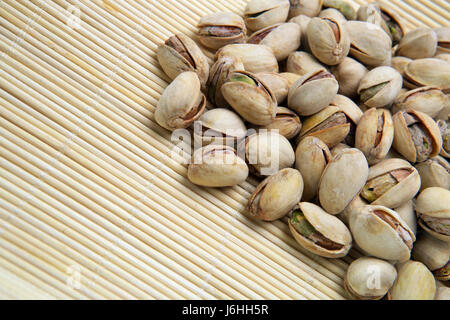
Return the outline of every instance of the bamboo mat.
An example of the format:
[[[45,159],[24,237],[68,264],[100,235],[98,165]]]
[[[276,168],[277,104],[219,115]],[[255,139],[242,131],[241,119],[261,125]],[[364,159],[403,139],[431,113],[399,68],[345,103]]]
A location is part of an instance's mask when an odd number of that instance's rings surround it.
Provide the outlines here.
[[[201,16],[216,11],[243,12],[246,0],[83,0],[0,0],[0,299],[344,299],[343,278],[347,265],[360,254],[353,250],[345,259],[329,260],[308,253],[294,242],[284,221],[265,223],[248,219],[244,213],[244,207],[257,182],[251,179],[237,187],[221,189],[202,189],[187,181],[183,155],[174,155],[170,133],[155,124],[153,114],[157,102],[168,81],[155,59],[155,50],[158,44],[174,33],[182,32],[194,36],[196,23]],[[450,4],[445,0],[383,1],[402,14],[409,28],[421,25],[436,27],[449,24]],[[355,7],[364,1],[354,1]]]

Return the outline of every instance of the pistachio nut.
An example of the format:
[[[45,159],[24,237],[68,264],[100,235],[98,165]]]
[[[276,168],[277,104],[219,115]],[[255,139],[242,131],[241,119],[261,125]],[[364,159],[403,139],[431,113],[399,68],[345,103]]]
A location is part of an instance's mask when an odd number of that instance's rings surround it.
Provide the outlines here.
[[[412,59],[416,59],[429,58],[434,56],[436,52],[437,42],[437,36],[433,29],[429,28],[421,27],[423,28],[417,28],[405,34],[401,40],[396,51],[396,55],[401,56],[407,57]]]
[[[278,107],[274,121],[272,123],[261,128],[269,130],[278,130],[279,133],[288,139],[291,139],[298,135],[301,129],[302,125],[299,117],[294,112],[287,108],[283,107]]]
[[[393,210],[398,213],[398,214],[406,223],[414,234],[415,236],[417,233],[417,221],[416,214],[414,208],[414,204],[413,200],[409,200],[399,207],[394,209]]]
[[[249,30],[256,31],[274,24],[286,21],[289,13],[289,9],[290,5],[288,0],[252,0],[248,2],[244,12],[244,19],[247,26]]]
[[[345,25],[345,29],[346,29],[350,39],[350,55],[367,66],[374,67],[385,65],[390,65],[391,59],[391,39],[382,28],[371,23],[359,21],[348,21]]]
[[[433,300],[436,292],[436,287],[435,280],[432,274],[425,265],[420,262],[414,261],[407,261],[407,262],[399,266],[397,278],[393,286],[389,291],[387,296],[389,300]]]
[[[438,120],[437,123],[439,129],[442,137],[442,144],[440,153],[443,157],[450,158],[450,133],[449,120]]]
[[[422,87],[408,91],[402,94],[399,94],[396,99],[394,105],[395,110],[404,110],[413,109],[424,113],[428,115],[433,118],[437,116],[449,99],[439,88],[426,86],[428,87]]]
[[[386,159],[370,167],[367,181],[361,191],[361,197],[373,205],[382,205],[391,208],[397,208],[414,197],[420,189],[420,176],[416,169],[405,160],[393,158],[395,159]]]
[[[301,29],[301,45],[303,50],[310,51],[308,45],[308,43],[306,33],[307,27],[310,21],[311,21],[311,17],[301,14],[290,19],[289,22],[295,23],[299,25]]]
[[[332,8],[337,10],[348,20],[356,20],[357,14],[355,10],[352,5],[348,2],[344,0],[324,0],[323,3],[323,7],[326,8]]]
[[[450,98],[449,100],[448,98],[447,103],[445,103],[443,108],[435,118],[438,122],[438,120],[443,120],[448,121],[450,118]],[[450,96],[446,96],[449,97],[450,97]]]
[[[279,70],[277,61],[272,49],[264,45],[248,44],[231,44],[223,47],[217,51],[216,56],[216,61],[225,56],[237,57],[240,58],[243,64],[246,71],[254,73],[265,72],[278,72]]]
[[[410,254],[415,238],[414,234],[406,223],[400,217],[396,212],[386,207],[378,205],[367,205],[362,208],[360,208],[358,214],[352,215],[350,221],[350,229],[356,243],[365,251],[372,256],[382,259],[401,262],[406,261],[410,258]]]
[[[202,87],[204,87],[208,79],[209,73],[209,65],[206,57],[194,41],[186,35],[180,33],[172,36],[166,40],[163,44],[159,45],[157,49],[157,58],[162,68],[169,78],[173,80],[181,73],[187,71],[192,71],[196,72],[201,83]]]
[[[306,52],[301,51],[297,51],[291,53],[288,57],[286,65],[287,72],[297,74],[302,76],[308,73],[327,69],[312,55]]]
[[[353,261],[348,268],[344,280],[344,286],[346,290],[352,298],[364,300],[379,300],[385,296],[394,283],[397,276],[397,272],[394,266],[388,262],[383,260],[371,257],[362,257]],[[377,278],[375,279],[374,278],[375,273]]]
[[[337,214],[343,211],[346,207],[362,189],[367,179],[369,170],[367,162],[363,153],[357,149],[353,148],[349,148],[343,150],[334,157],[327,165],[321,177],[318,192],[318,197],[321,205],[325,210],[331,214]]]
[[[450,53],[442,53],[435,55],[434,58],[440,59],[446,61],[446,62],[450,62]]]
[[[435,238],[431,236],[424,232],[418,239],[415,244],[412,252],[412,256],[414,260],[419,261],[426,265],[430,271],[434,274],[435,278],[442,281],[446,281],[450,280],[450,244]]]
[[[355,147],[361,150],[365,155],[370,165],[375,164],[384,159],[391,148],[394,136],[394,128],[392,118],[390,112],[385,109],[381,109],[371,108],[364,113],[359,122],[356,129]]]
[[[216,108],[207,111],[195,122],[194,138],[199,144],[205,145],[210,143],[219,144],[228,144],[242,139],[245,135],[247,130],[245,125],[241,118],[237,114],[230,110],[225,108]]]
[[[295,73],[287,72],[283,72],[283,73],[278,74],[288,81],[288,87],[290,88],[301,76]]]
[[[450,287],[448,287],[441,282],[440,281],[436,281],[436,291],[435,300],[450,300]]]
[[[444,241],[448,243],[450,242],[450,190],[437,187],[431,187],[422,191],[417,198],[416,203],[416,210],[418,218],[418,224],[426,231],[436,238]]]
[[[199,118],[205,109],[206,103],[206,99],[200,90],[200,81],[196,73],[192,72],[184,72],[175,78],[165,89],[158,102],[154,115],[156,122],[161,126],[172,131],[179,128],[186,128],[197,119]]]
[[[299,78],[290,88],[288,95],[288,107],[292,109],[302,116],[307,116],[318,112],[325,108],[333,100],[337,93],[338,89],[338,83],[332,74],[324,70],[320,70],[318,71],[311,72]]]
[[[424,86],[434,86],[443,89],[450,87],[450,63],[444,60],[433,58],[426,58],[424,59],[417,59],[410,62],[405,69],[404,82],[406,86],[411,89]]]
[[[437,47],[436,54],[446,54],[450,53],[450,27],[440,27],[442,28],[438,28],[434,29],[435,34],[436,32],[437,38]]]
[[[348,21],[347,20],[343,14],[338,10],[333,8],[329,8],[322,10],[318,16],[318,17],[323,19],[325,18],[337,21],[342,25],[346,23]]]
[[[397,45],[403,37],[405,33],[405,27],[403,21],[397,13],[392,10],[383,3],[379,2],[378,7],[380,8],[381,14],[386,26],[385,30],[390,31],[387,33],[391,36],[393,46]]]
[[[295,153],[290,143],[286,138],[275,131],[260,131],[257,133],[251,134],[239,144],[238,151],[250,166],[250,172],[258,176],[268,176],[282,169],[294,166],[293,165],[295,160]]]
[[[281,61],[287,58],[290,53],[296,50],[300,47],[301,35],[301,29],[299,25],[295,23],[282,23],[280,24],[276,24],[257,31],[250,36],[247,42],[250,44],[258,44],[265,45],[271,48],[278,61]]]
[[[289,17],[294,17],[300,15],[305,15],[310,17],[314,17],[318,15],[322,8],[323,0],[289,0],[290,4]]]
[[[296,158],[295,165],[302,175],[304,183],[304,188],[302,200],[305,201],[311,201],[317,194],[321,175],[329,162],[332,158],[330,151],[326,144],[316,137],[308,136],[301,140],[297,146],[295,154]]]
[[[253,74],[244,71],[231,72],[226,83],[223,84],[221,90],[224,97],[234,110],[246,120],[257,125],[265,125],[269,124],[274,120],[276,112],[277,104],[276,98],[267,86]]]
[[[436,156],[425,161],[417,164],[415,166],[420,175],[421,179],[421,190],[431,187],[440,187],[446,189],[450,189],[450,166],[447,160],[440,156]]]
[[[277,73],[272,73],[266,72],[268,73],[257,73],[256,75],[270,90],[274,95],[276,99],[278,104],[281,104],[287,97],[289,88],[289,84],[287,79],[281,75]]]
[[[369,107],[373,107],[377,108],[384,107],[390,107],[399,93],[402,87],[402,77],[400,73],[391,67],[384,66],[380,67],[377,67],[368,72],[362,79],[360,83],[357,91],[360,96],[361,101]]]
[[[247,29],[246,28],[245,23],[241,16],[231,12],[217,12],[202,17],[198,24],[198,37],[200,42],[207,47],[216,50],[228,44],[245,42]]]
[[[227,79],[230,73],[236,71],[240,70],[244,70],[244,65],[239,57],[223,56],[215,62],[212,66],[210,70],[210,74],[207,85],[207,94],[210,102],[214,104],[218,107],[224,107],[229,106],[222,94],[221,89],[222,85]]]
[[[318,255],[329,258],[339,258],[345,256],[351,248],[352,242],[352,237],[349,230],[342,221],[326,212],[320,207],[314,204],[306,202],[301,202],[293,209],[292,216],[289,220],[289,228],[295,239],[302,247],[311,252]]]
[[[196,150],[193,155],[193,162],[189,165],[187,175],[190,181],[195,184],[208,187],[224,187],[236,185],[245,181],[248,175],[248,168],[246,164],[241,158],[237,156],[236,151],[232,147],[221,145],[210,145]]]
[[[363,65],[357,61],[349,57],[345,57],[342,62],[335,66],[331,67],[331,71],[337,80],[339,85],[339,89],[338,93],[346,96],[350,98],[354,98],[357,94],[357,90],[362,79],[368,72],[367,68]]]
[[[323,18],[314,17],[308,25],[307,30],[307,36],[310,49],[316,58],[323,63],[330,65],[337,65],[348,55],[350,47],[350,40],[346,31],[342,24],[338,21],[327,18]]]
[[[285,168],[268,177],[259,184],[249,200],[247,208],[251,216],[266,221],[273,221],[281,218],[290,212],[290,210],[301,200],[303,189],[303,182],[302,177],[299,171],[291,168]]]
[[[412,61],[414,61],[411,59],[406,57],[396,56],[397,57],[392,57],[391,63],[391,67],[398,71],[402,76],[402,78],[405,74],[406,66]]]
[[[442,138],[438,126],[434,120],[426,114],[419,111],[409,109],[409,110],[397,112],[393,117],[394,127],[394,138],[393,145],[396,151],[398,152],[409,161],[413,163],[418,162],[422,162],[439,154],[442,143]]]
[[[390,36],[390,33],[384,20],[382,16],[381,11],[378,4],[376,3],[367,3],[362,5],[358,8],[357,15],[357,20],[374,24],[380,27]]]

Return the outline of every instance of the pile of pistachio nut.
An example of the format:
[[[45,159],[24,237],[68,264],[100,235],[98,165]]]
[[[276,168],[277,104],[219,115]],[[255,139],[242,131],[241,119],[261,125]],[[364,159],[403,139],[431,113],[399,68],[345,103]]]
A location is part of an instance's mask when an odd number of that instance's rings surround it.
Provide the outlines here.
[[[364,256],[350,263],[345,278],[345,287],[350,297],[357,299],[449,299],[450,211],[449,121],[450,103],[450,27],[434,29],[422,27],[406,31],[400,18],[384,4],[370,3],[356,8],[343,0],[250,0],[242,17],[232,12],[218,12],[200,18],[195,41],[184,34],[173,35],[157,48],[157,57],[163,70],[172,81],[162,94],[154,115],[158,124],[171,131],[197,126],[193,136],[199,147],[194,150],[187,177],[194,184],[207,187],[226,187],[243,183],[250,174],[261,182],[248,200],[248,216],[266,221],[286,219],[292,235],[301,247],[314,254],[329,258],[344,257],[352,246]]]

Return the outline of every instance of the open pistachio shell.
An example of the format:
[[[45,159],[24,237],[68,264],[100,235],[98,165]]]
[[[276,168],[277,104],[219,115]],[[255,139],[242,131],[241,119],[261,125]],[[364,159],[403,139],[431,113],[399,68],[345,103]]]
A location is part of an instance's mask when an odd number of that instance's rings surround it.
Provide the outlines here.
[[[311,201],[317,194],[321,175],[331,158],[330,152],[326,144],[316,137],[309,136],[302,139],[297,146],[295,154],[296,156],[296,160],[295,165],[302,175],[304,182],[304,190],[302,200],[305,201]]]
[[[360,120],[356,129],[355,147],[361,150],[365,155],[369,164],[376,164],[385,158],[392,145],[394,134],[394,130],[392,118],[390,112],[385,109],[381,109],[371,108],[365,112]]]
[[[286,67],[287,72],[297,74],[303,76],[311,72],[314,72],[322,70],[327,70],[315,57],[308,53],[303,51],[295,51],[297,52],[292,52],[289,56],[287,60]]]
[[[446,189],[450,189],[450,166],[448,162],[444,158],[440,156],[436,156],[425,161],[417,164],[415,166],[420,175],[421,179],[421,190],[431,187],[440,187]]]
[[[379,2],[378,5],[380,9],[381,13],[381,17],[382,17],[385,23],[385,27],[382,28],[391,36],[393,46],[397,45],[403,37],[405,33],[405,28],[403,19],[393,10],[387,6],[383,3]]]
[[[394,138],[393,145],[396,150],[409,161],[413,163],[417,162],[421,162],[438,155],[440,151],[442,143],[442,137],[436,122],[429,116],[419,111],[410,109],[406,111],[399,111],[393,116],[394,128]]]
[[[301,29],[299,25],[295,23],[283,23],[270,26],[253,33],[249,38],[247,42],[251,44],[258,44],[265,45],[271,48],[278,61],[281,61],[287,58],[290,53],[295,51],[300,47],[301,35]]]
[[[247,26],[251,31],[256,31],[277,23],[285,22],[288,17],[290,4],[288,0],[251,0],[247,5],[244,12],[244,19]]]
[[[242,116],[246,120],[257,125],[265,125],[269,124],[274,120],[276,112],[277,104],[276,98],[267,86],[253,74],[243,71],[237,71],[230,74],[227,82],[223,84],[221,90],[224,97],[234,110]]]
[[[355,60],[349,57],[345,57],[339,65],[331,67],[331,71],[335,77],[339,84],[339,94],[344,95],[350,98],[354,98],[357,94],[357,90],[362,79],[368,72],[367,68],[362,64]]]
[[[421,27],[423,28],[417,28],[405,34],[401,40],[396,51],[396,55],[401,56],[407,57],[413,59],[430,58],[434,56],[436,52],[437,42],[437,36],[433,29],[429,28]]]
[[[436,278],[442,281],[446,281],[450,280],[450,244],[435,238],[424,232],[418,239],[415,244],[412,252],[412,256],[414,260],[419,261],[426,265],[433,273]]]
[[[439,119],[441,120],[437,120],[437,124],[441,134],[442,138],[442,144],[441,148],[440,155],[446,158],[450,158],[450,123],[450,119],[444,120]]]
[[[365,251],[371,255],[378,258],[388,260],[401,262],[406,261],[410,258],[410,252],[416,237],[407,224],[400,217],[396,212],[386,207],[377,205],[368,205],[360,209],[359,213],[351,216],[350,222],[350,226],[355,242]]]
[[[175,79],[180,73],[187,71],[192,71],[196,72],[203,88],[205,86],[209,75],[209,65],[206,57],[194,41],[186,35],[180,33],[172,36],[162,44],[158,46],[157,53],[157,57],[160,64],[165,73],[167,74],[170,79]]]
[[[357,15],[356,11],[352,5],[348,2],[344,0],[324,0],[323,5],[324,8],[332,8],[337,10],[348,20],[356,20]]]
[[[435,29],[434,30],[435,34],[436,32],[437,38],[437,47],[436,54],[449,54],[450,52],[450,27],[443,27]]]
[[[420,262],[414,261],[408,261],[405,263],[400,265],[398,269],[398,276],[393,286],[388,293],[388,300],[433,300],[436,292],[436,287],[435,280],[432,274],[425,265]]]
[[[248,175],[248,168],[246,164],[241,158],[237,156],[236,151],[232,148],[228,146],[218,145],[211,145],[198,149],[194,153],[192,162],[189,166],[187,175],[190,181],[195,184],[208,187],[223,187],[236,185],[245,181]]]
[[[339,108],[347,117],[348,121],[350,124],[350,130],[344,141],[349,146],[353,147],[355,143],[355,135],[357,126],[360,120],[363,115],[363,113],[359,107],[349,98],[341,94],[337,94],[334,99],[330,102],[330,106],[335,106]]]
[[[369,170],[367,162],[363,153],[357,149],[352,148],[342,150],[334,159],[329,162],[322,175],[319,184],[318,195],[320,203],[325,210],[332,214],[337,214],[343,211],[346,207],[360,191],[363,187],[367,179]]]
[[[290,0],[290,5],[289,18],[294,17],[300,15],[305,15],[310,17],[314,17],[318,15],[322,8],[323,0]]]
[[[292,217],[289,221],[289,228],[295,239],[302,247],[315,254],[329,258],[337,258],[345,256],[351,248],[352,241],[352,237],[349,230],[342,221],[326,212],[320,207],[314,204],[306,202],[300,202],[297,208],[293,209]]]
[[[417,59],[412,61],[406,66],[405,71],[404,80],[407,87],[411,89],[424,86],[432,86],[444,89],[450,87],[450,63],[444,60],[433,58],[426,58],[424,59]]]
[[[294,112],[287,108],[283,107],[277,107],[277,112],[274,120],[271,124],[261,127],[261,128],[269,130],[278,130],[279,133],[288,139],[291,139],[298,135],[301,129],[302,125],[299,117]]]
[[[318,16],[320,18],[324,18],[331,19],[337,21],[341,24],[345,24],[347,21],[347,20],[343,14],[338,10],[333,8],[329,8],[322,10]]]
[[[378,300],[384,297],[392,286],[397,276],[397,272],[394,266],[388,262],[383,260],[371,257],[362,257],[353,261],[349,266],[345,275],[344,284],[345,288],[352,298],[364,300]]]
[[[439,187],[431,187],[422,191],[417,198],[416,205],[416,211],[418,215],[418,222],[420,226],[432,236],[449,243],[450,241],[450,191]]]
[[[259,184],[249,200],[247,208],[251,216],[266,221],[273,221],[281,218],[287,214],[300,200],[303,192],[303,182],[302,177],[299,171],[291,168],[285,168],[268,177]]]
[[[437,87],[423,87],[411,90],[397,96],[394,105],[395,110],[403,110],[412,109],[420,111],[428,115],[433,118],[437,116],[442,109],[443,109],[445,104],[448,103],[449,98]]]
[[[275,96],[278,104],[280,104],[286,99],[288,94],[289,86],[288,80],[278,73],[274,73],[270,72],[271,73],[257,73],[256,75],[271,91]]]
[[[417,221],[416,214],[414,208],[414,204],[413,200],[409,200],[400,206],[396,208],[393,209],[407,224],[415,236],[417,233]]]
[[[299,79],[290,87],[288,95],[288,107],[292,109],[302,116],[307,116],[318,112],[325,108],[333,99],[336,95],[338,90],[338,83],[332,74],[323,70],[309,73],[303,76]]]
[[[199,118],[205,109],[206,103],[206,99],[200,90],[200,82],[196,73],[192,72],[184,72],[175,78],[172,83],[167,86],[161,96],[154,114],[156,122],[161,126],[172,131],[179,128],[186,128],[197,119]]]
[[[206,47],[216,50],[228,44],[245,42],[246,36],[246,28],[245,23],[241,16],[231,12],[217,12],[202,17],[197,25],[199,29],[198,34],[199,41]]]

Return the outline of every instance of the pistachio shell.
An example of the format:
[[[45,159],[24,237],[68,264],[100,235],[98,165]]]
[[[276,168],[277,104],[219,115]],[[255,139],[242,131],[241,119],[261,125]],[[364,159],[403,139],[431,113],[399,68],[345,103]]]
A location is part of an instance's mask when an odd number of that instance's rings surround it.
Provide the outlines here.
[[[419,261],[426,265],[432,272],[436,271],[444,267],[449,263],[450,255],[450,244],[435,238],[431,236],[424,232],[418,239],[415,244],[412,252],[412,256],[414,260]],[[450,274],[440,275],[435,273],[435,277],[443,281],[446,281],[450,279]]]
[[[294,112],[287,108],[283,107],[277,107],[277,111],[275,119],[272,123],[261,128],[269,130],[278,130],[279,133],[288,139],[291,139],[298,135],[301,129],[302,125],[300,119]]]
[[[450,62],[445,61],[440,59],[430,58],[426,58],[424,59],[417,59],[412,61],[406,66],[405,71],[405,82],[407,87],[413,89],[417,87],[426,86],[434,86],[443,89],[450,87]]]
[[[320,18],[324,18],[331,19],[337,21],[341,24],[344,24],[348,21],[347,20],[343,14],[338,10],[333,8],[328,8],[321,11],[318,17]]]
[[[337,258],[345,256],[351,248],[352,241],[352,237],[347,227],[337,218],[324,211],[322,208],[314,204],[306,202],[300,202],[298,205],[305,218],[308,222],[319,234],[333,242],[343,246],[339,249],[335,250],[331,250],[321,246],[298,232],[294,226],[292,219],[289,220],[289,227],[296,241],[304,248],[311,252],[324,257],[333,258]]]
[[[318,15],[322,8],[323,0],[290,0],[290,6],[289,17],[294,17],[300,15],[305,15],[310,17],[314,17]]]
[[[322,65],[320,63],[316,58],[310,54],[306,52],[301,51],[297,51],[290,54],[287,60],[286,67],[287,72],[297,74],[303,76],[309,73],[324,70],[326,71],[326,68]]]
[[[287,79],[277,73],[257,73],[256,75],[270,90],[275,96],[278,104],[281,104],[287,97],[289,88],[289,84]]]
[[[273,221],[281,218],[287,214],[300,200],[303,192],[303,182],[302,177],[299,171],[291,168],[285,168],[268,177],[259,184],[249,200],[247,208],[250,213],[253,217],[267,221]]]
[[[397,57],[392,57],[391,63],[391,67],[398,71],[402,76],[404,76],[406,67],[411,61],[414,61],[411,59],[406,57],[396,56]]]
[[[378,300],[385,296],[394,283],[397,276],[397,271],[393,265],[383,260],[370,257],[362,257],[353,261],[348,267],[344,281],[345,288],[349,294],[357,299],[370,300]]]
[[[248,175],[248,167],[242,159],[236,155],[236,151],[232,148],[227,146],[211,145],[195,150],[192,161],[188,168],[188,177],[191,182],[198,185],[210,187],[223,187],[236,185],[245,181]]]
[[[288,87],[290,88],[301,76],[297,74],[289,72],[284,72],[279,74],[288,81]]]
[[[394,101],[402,87],[402,77],[400,73],[391,67],[383,66],[372,69],[362,78],[357,91],[364,103],[369,107],[389,107]],[[364,93],[368,93],[368,90],[372,90],[366,98],[365,97]]]
[[[303,50],[306,51],[310,51],[308,45],[307,37],[306,33],[307,27],[310,21],[311,21],[311,17],[301,14],[290,19],[289,22],[295,23],[299,25],[301,28],[301,45]]]
[[[437,42],[437,36],[433,29],[427,28],[417,28],[405,34],[398,46],[396,53],[396,55],[401,56],[407,57],[413,59],[430,58],[434,56],[436,52]]]
[[[320,180],[318,194],[320,203],[325,210],[332,214],[337,214],[343,211],[345,208],[360,191],[366,182],[369,170],[368,165],[363,153],[357,149],[351,148],[342,151],[332,160],[328,164],[324,171]]]
[[[416,168],[420,175],[421,179],[421,190],[431,187],[440,187],[446,189],[450,189],[450,166],[446,160],[440,156],[438,156],[417,164],[416,163]]]
[[[435,55],[434,58],[443,60],[450,63],[450,53],[442,53]]]
[[[346,149],[353,148],[348,145],[344,143],[340,143],[338,144],[332,148],[330,150],[332,158],[334,158],[342,151]]]
[[[440,28],[434,29],[435,34],[436,32],[437,38],[437,47],[436,54],[446,54],[450,53],[450,28],[448,27],[442,27]]]
[[[345,57],[340,64],[331,68],[331,71],[335,77],[339,84],[339,94],[347,96],[351,98],[355,97],[357,94],[357,90],[362,79],[368,72],[367,68],[363,65],[357,61],[349,57]]]
[[[333,8],[337,10],[348,20],[356,20],[357,15],[356,11],[352,5],[348,2],[344,0],[324,0],[323,5],[324,8]]]
[[[437,281],[437,286],[436,291],[435,300],[450,300],[450,288],[442,284],[440,285],[438,285],[439,281]]]
[[[383,27],[392,39],[393,46],[397,45],[403,37],[405,33],[406,28],[405,27],[403,18],[398,15],[396,11],[392,10],[391,7],[385,5],[384,3],[380,2],[378,5],[382,14],[381,15],[385,22],[386,27]]]
[[[244,19],[248,28],[253,31],[259,30],[271,25],[282,22],[285,22],[287,18],[289,13],[289,9],[290,5],[288,0],[252,0],[248,2],[244,12]]]
[[[279,72],[277,61],[272,49],[264,45],[248,44],[231,44],[225,46],[219,50],[216,54],[216,61],[225,56],[239,57],[243,64],[246,71],[254,73],[265,72]]]
[[[412,232],[413,232],[415,236],[417,232],[417,224],[416,213],[415,213],[413,200],[409,200],[399,207],[393,209],[407,224],[410,228]]]
[[[389,300],[433,300],[436,292],[436,287],[434,277],[424,264],[416,261],[409,261],[400,266],[398,270],[398,275],[396,280],[388,295]]]
[[[442,157],[450,158],[450,129],[449,120],[437,120],[437,124],[441,134],[443,143],[442,142],[441,148],[440,155],[444,156]]]
[[[355,215],[359,214],[360,210],[367,204],[359,195],[356,195],[355,197],[343,211],[339,214],[336,216],[348,226],[353,215]]]
[[[398,95],[395,101],[394,107],[398,110],[403,110],[412,109],[420,111],[428,115],[433,118],[437,116],[442,109],[443,109],[445,104],[448,103],[449,98],[437,87],[423,87],[408,91],[405,93]]]

